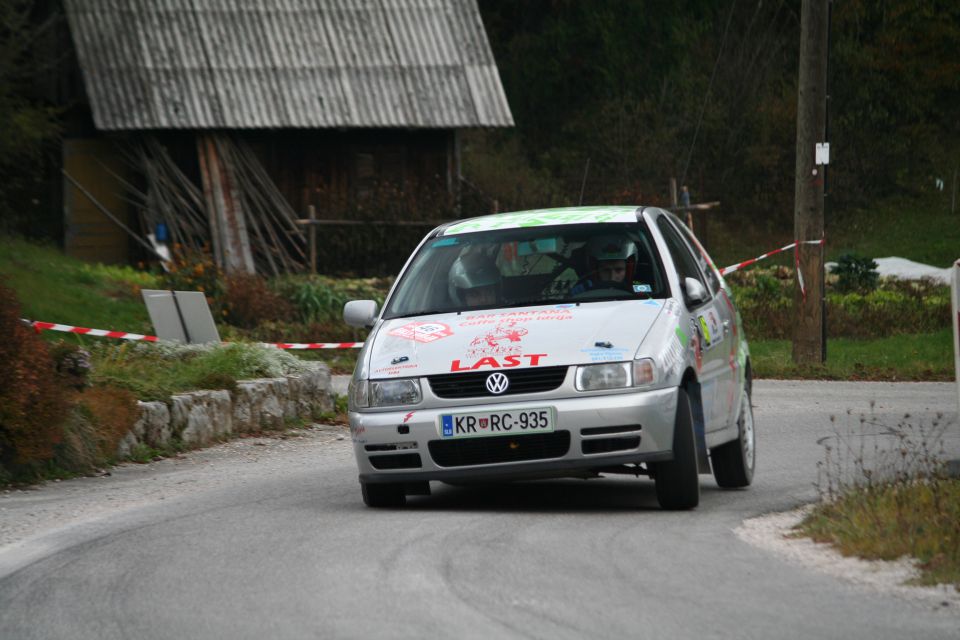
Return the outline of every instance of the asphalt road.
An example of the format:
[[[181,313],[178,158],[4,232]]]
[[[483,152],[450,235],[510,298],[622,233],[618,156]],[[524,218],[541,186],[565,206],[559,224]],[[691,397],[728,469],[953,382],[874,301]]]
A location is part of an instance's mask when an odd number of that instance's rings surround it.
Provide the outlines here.
[[[823,455],[817,440],[860,423],[845,410],[867,411],[873,399],[877,419],[892,426],[908,411],[914,424],[929,423],[939,411],[956,420],[956,390],[949,384],[818,383],[758,381],[754,396],[758,436],[758,470],[754,486],[744,491],[722,491],[704,475],[701,506],[694,512],[670,513],[658,510],[651,480],[630,478],[558,481],[470,488],[436,485],[433,496],[415,498],[402,510],[369,510],[362,505],[348,441],[326,438],[238,464],[209,464],[201,477],[166,467],[136,472],[189,488],[71,526],[54,527],[0,550],[0,638],[478,638],[501,637],[546,638],[960,638],[960,617],[955,610],[866,590],[795,564],[741,541],[733,531],[745,518],[791,508],[815,498],[816,463]],[[0,520],[42,505],[45,489],[0,513]],[[948,435],[949,448],[960,452],[960,438],[955,422]],[[125,482],[121,472],[101,486]]]

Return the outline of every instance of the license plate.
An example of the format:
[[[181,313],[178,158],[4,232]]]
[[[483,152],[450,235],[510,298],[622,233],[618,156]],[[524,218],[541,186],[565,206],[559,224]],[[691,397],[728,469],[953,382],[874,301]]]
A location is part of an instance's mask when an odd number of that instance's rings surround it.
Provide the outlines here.
[[[551,407],[545,408],[440,415],[441,436],[446,439],[508,435],[519,435],[550,432],[554,431],[554,412]]]

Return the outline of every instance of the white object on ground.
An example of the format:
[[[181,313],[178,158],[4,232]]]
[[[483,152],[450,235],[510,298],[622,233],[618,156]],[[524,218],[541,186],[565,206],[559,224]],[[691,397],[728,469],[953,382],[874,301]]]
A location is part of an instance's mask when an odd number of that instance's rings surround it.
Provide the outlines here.
[[[940,268],[899,257],[873,258],[877,265],[876,271],[883,277],[889,276],[909,280],[918,280],[925,277],[929,277],[941,284],[950,284],[951,268]],[[837,265],[837,262],[828,262],[824,265],[831,273]]]

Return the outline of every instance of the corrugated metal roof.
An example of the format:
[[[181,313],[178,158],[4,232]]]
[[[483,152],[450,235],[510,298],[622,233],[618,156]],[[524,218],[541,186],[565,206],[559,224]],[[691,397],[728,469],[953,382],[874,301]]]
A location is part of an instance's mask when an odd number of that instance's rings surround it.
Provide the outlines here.
[[[65,0],[67,14],[97,128],[104,130],[239,128],[413,127],[442,128],[514,125],[475,0]]]

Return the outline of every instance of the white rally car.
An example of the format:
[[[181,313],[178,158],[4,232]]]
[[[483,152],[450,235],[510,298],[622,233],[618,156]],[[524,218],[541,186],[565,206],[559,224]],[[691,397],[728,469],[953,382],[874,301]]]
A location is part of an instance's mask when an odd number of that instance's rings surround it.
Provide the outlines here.
[[[380,311],[373,300],[351,301],[343,309],[346,323],[371,328],[349,387],[349,419],[364,501],[368,506],[400,506],[408,496],[429,494],[429,481],[461,482],[595,476],[604,473],[644,474],[653,478],[661,507],[686,510],[699,504],[699,474],[712,472],[720,487],[745,487],[752,481],[755,459],[749,350],[729,288],[697,240],[672,213],[652,207],[583,207],[506,213],[444,224],[428,234],[410,257]]]

